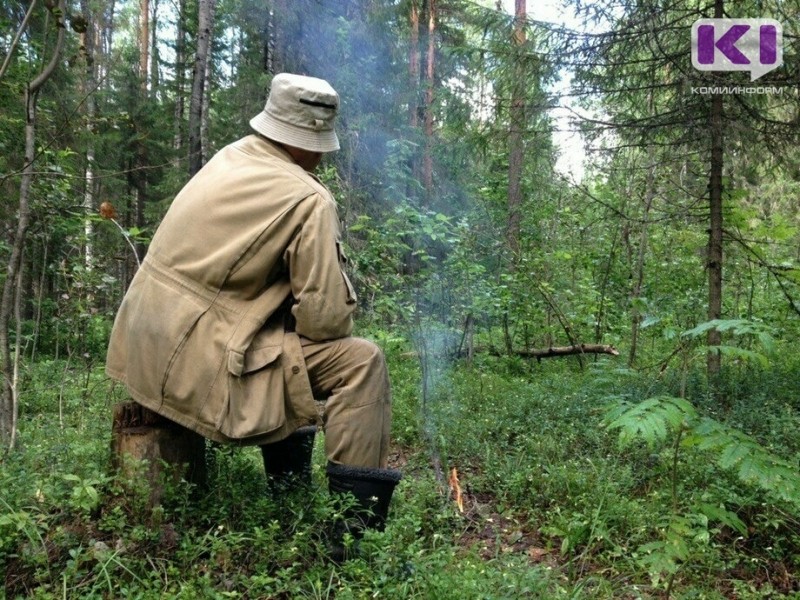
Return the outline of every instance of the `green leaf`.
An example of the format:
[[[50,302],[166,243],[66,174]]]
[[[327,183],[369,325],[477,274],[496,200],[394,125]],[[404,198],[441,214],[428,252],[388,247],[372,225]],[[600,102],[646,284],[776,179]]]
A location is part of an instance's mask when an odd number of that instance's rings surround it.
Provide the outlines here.
[[[607,429],[618,429],[620,446],[625,447],[637,440],[643,441],[651,448],[665,440],[668,435],[696,419],[697,413],[694,407],[684,399],[665,396],[650,398],[634,405],[627,403],[619,405],[613,405],[607,409],[605,417]]]

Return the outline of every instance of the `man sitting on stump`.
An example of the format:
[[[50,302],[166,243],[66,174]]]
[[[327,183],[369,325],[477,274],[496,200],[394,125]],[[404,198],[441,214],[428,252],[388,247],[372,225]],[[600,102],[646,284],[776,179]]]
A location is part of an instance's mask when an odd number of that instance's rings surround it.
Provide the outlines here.
[[[315,398],[325,399],[323,418],[329,487],[333,494],[353,493],[356,503],[344,520],[331,527],[331,554],[336,561],[344,558],[343,536],[349,530],[357,539],[366,527],[383,529],[392,493],[401,473],[386,468],[391,414],[389,381],[383,355],[374,343],[350,336],[357,297],[346,274],[335,201],[327,188],[312,174],[324,153],[340,149],[333,125],[340,101],[336,92],[325,80],[290,74],[275,75],[264,110],[249,122],[255,133],[224,147],[189,181],[174,200],[152,240],[144,262],[134,278],[117,315],[108,351],[107,374],[125,383],[132,397],[140,404],[212,440],[261,446],[267,475],[273,490],[310,480],[311,449],[319,417]]]

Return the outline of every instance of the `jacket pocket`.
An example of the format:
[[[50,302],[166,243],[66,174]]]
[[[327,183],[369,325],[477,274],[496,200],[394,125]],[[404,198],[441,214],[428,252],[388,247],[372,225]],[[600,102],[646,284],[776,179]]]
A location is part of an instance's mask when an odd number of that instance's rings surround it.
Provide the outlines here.
[[[283,374],[280,357],[283,351],[282,345],[248,349],[245,353],[229,350],[227,359],[228,381],[228,403],[222,414],[218,427],[222,434],[233,439],[243,439],[268,433],[281,427],[287,421],[283,393]]]
[[[180,356],[182,348],[199,321],[209,308],[209,303],[193,295],[177,285],[153,276],[147,267],[143,267],[126,295],[117,317],[110,352],[114,365],[122,363],[119,368],[124,370],[128,384],[136,393],[152,402],[164,402],[166,383],[174,363]]]

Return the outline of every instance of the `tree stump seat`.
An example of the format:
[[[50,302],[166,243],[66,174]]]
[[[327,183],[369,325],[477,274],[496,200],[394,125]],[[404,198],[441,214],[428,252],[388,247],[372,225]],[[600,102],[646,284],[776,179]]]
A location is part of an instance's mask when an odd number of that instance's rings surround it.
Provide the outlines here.
[[[177,482],[182,478],[198,486],[204,486],[206,481],[205,440],[202,436],[132,401],[115,405],[113,413],[111,452],[112,469],[133,479],[144,476],[149,486],[151,507],[159,504],[164,492],[163,484],[170,480]],[[146,460],[146,467],[142,474],[141,465]]]

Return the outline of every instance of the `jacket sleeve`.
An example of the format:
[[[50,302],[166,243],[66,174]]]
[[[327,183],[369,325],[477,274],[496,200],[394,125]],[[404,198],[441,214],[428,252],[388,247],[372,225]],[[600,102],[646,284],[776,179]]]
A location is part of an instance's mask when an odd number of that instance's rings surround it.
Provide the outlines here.
[[[313,208],[285,252],[284,259],[289,269],[292,293],[295,301],[291,311],[296,321],[295,329],[297,333],[314,341],[330,340],[350,335],[353,325],[352,315],[356,307],[356,296],[344,270],[344,257],[339,239],[339,222],[334,201],[316,194],[305,200],[314,204]]]

